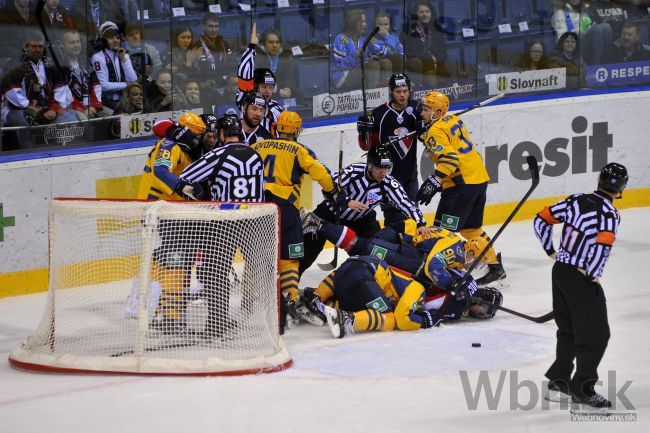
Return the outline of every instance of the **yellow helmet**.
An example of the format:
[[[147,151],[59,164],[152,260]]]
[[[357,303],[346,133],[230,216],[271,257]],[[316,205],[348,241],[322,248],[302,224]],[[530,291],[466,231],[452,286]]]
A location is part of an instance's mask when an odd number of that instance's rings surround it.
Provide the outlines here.
[[[471,238],[466,241],[464,246],[465,254],[465,266],[469,267],[473,262],[483,251],[488,246],[488,241],[484,238],[479,236]],[[487,253],[481,260],[486,266],[488,263]]]
[[[437,117],[441,117],[445,115],[449,108],[449,98],[444,94],[439,92],[433,91],[428,91],[423,95],[422,100],[422,104],[427,107],[438,113]]]
[[[204,122],[199,115],[192,112],[187,112],[189,113],[184,114],[179,118],[178,123],[181,126],[187,127],[192,133],[197,134],[203,134],[206,130],[206,126]]]
[[[294,134],[298,134],[302,129],[302,120],[300,116],[295,112],[287,111],[283,111],[278,118],[277,127],[278,132],[285,133]]]

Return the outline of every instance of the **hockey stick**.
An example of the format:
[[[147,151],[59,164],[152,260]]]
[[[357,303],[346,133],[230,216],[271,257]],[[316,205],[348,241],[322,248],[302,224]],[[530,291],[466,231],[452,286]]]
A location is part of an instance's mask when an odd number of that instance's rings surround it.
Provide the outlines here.
[[[367,114],[367,100],[365,90],[365,66],[364,68],[365,60],[365,53],[368,45],[371,40],[378,32],[380,30],[379,27],[375,27],[368,36],[364,42],[360,53],[361,69],[361,81],[362,93],[363,113],[365,117]]]
[[[541,316],[537,317],[530,316],[505,307],[488,302],[478,297],[473,297],[472,301],[482,304],[494,307],[498,309],[508,313],[531,321],[537,323],[544,323],[554,319],[554,312],[552,311]]]
[[[343,175],[343,131],[340,131],[339,149],[338,168],[337,190],[337,194],[341,194],[341,179]],[[328,263],[324,264],[318,264],[318,267],[323,270],[328,272],[333,270],[337,267],[338,255],[338,248],[335,243],[334,248],[334,255],[332,261]],[[336,205],[336,225],[340,224],[340,220],[341,210],[339,205]]]
[[[505,95],[506,94],[502,93],[491,98],[487,99],[472,106],[455,114],[457,116],[459,116],[475,109],[480,108],[493,102],[505,96]]]

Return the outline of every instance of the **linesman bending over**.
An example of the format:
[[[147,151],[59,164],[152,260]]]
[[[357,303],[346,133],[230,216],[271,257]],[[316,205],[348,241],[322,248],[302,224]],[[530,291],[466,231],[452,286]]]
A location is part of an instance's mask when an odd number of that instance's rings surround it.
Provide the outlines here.
[[[401,184],[389,174],[392,167],[392,160],[388,149],[382,146],[378,146],[368,150],[367,163],[360,162],[351,164],[344,169],[342,173],[334,173],[333,178],[336,184],[341,175],[340,186],[341,190],[337,197],[336,204],[326,199],[317,206],[313,214],[325,221],[333,223],[337,221],[337,206],[340,211],[340,224],[350,227],[361,237],[372,238],[380,229],[374,208],[382,203],[389,204],[398,209],[408,218],[416,221],[418,234],[430,233],[431,229],[427,227],[425,219],[415,203],[409,199]],[[317,233],[313,233],[305,237],[305,256],[300,264],[300,274],[310,267],[323,249],[326,239]]]
[[[600,172],[597,191],[590,194],[574,194],[539,212],[534,221],[534,230],[547,255],[555,261],[552,272],[553,309],[558,330],[557,335],[556,359],[545,375],[550,381],[547,400],[560,401],[570,398],[588,409],[608,409],[612,403],[593,389],[598,379],[597,368],[605,352],[610,335],[605,296],[599,280],[615,239],[621,217],[613,205],[613,199],[620,197],[628,181],[627,169],[620,164],[610,162]],[[559,250],[555,250],[552,238],[552,226],[558,223],[564,223]],[[577,368],[573,373],[575,359]]]
[[[298,318],[296,304],[299,294],[298,284],[299,280],[299,261],[304,255],[304,244],[300,217],[298,209],[305,173],[313,180],[319,183],[326,197],[333,197],[335,185],[328,169],[319,162],[315,154],[304,145],[296,141],[302,130],[302,120],[296,112],[284,111],[279,115],[277,127],[280,138],[260,141],[251,146],[264,158],[264,169],[267,199],[277,204],[280,211],[281,230],[280,271],[280,285],[283,298],[281,316],[281,327],[283,331],[288,314],[291,320],[287,323],[292,326]]]

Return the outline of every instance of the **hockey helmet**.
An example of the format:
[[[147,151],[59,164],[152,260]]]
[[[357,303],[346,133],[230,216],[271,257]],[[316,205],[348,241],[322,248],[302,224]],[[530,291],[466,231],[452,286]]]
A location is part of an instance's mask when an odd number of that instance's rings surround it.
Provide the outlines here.
[[[465,267],[469,268],[474,261],[487,247],[489,242],[483,237],[478,236],[468,239],[465,243],[464,247],[465,257]],[[488,263],[487,254],[482,257],[481,262],[483,262],[476,267],[487,265]]]
[[[302,120],[298,113],[290,111],[283,111],[278,118],[277,127],[277,132],[284,133],[293,134],[297,136],[302,130]]]
[[[392,168],[393,164],[389,149],[385,146],[375,146],[368,151],[367,156],[367,163],[375,167],[380,168]]]
[[[253,75],[253,79],[255,90],[259,84],[267,84],[275,86],[276,84],[276,79],[274,73],[270,69],[266,68],[255,68]]]
[[[608,163],[601,171],[598,180],[598,188],[608,192],[621,194],[626,187],[628,180],[628,176],[627,169],[622,165],[618,163]]]
[[[237,137],[241,134],[242,130],[240,121],[236,115],[232,114],[224,114],[218,118],[216,125],[216,132],[223,131],[225,137]]]
[[[203,134],[206,130],[206,125],[199,115],[192,112],[189,112],[184,114],[179,118],[178,123],[181,126],[187,127],[192,133],[197,134]]]
[[[181,126],[179,125],[170,133],[168,139],[174,142],[179,146],[186,152],[191,154],[194,149],[199,146],[200,142],[199,137],[187,126]]]
[[[244,109],[249,105],[253,104],[261,107],[265,109],[267,108],[267,102],[264,97],[260,93],[253,91],[248,91],[243,94],[241,101],[242,105]]]
[[[396,73],[391,75],[389,79],[389,89],[391,93],[395,89],[401,87],[406,87],[411,89],[411,82],[409,78],[406,74],[400,73]]]
[[[169,119],[165,119],[163,120],[155,121],[152,131],[155,136],[160,138],[164,138],[168,137],[172,130],[177,126],[176,123]]]
[[[217,129],[217,118],[214,114],[208,113],[207,114],[203,114],[200,116],[206,126],[206,131],[216,131]]]
[[[449,99],[445,94],[435,91],[427,91],[423,96],[421,100],[421,104],[427,107],[436,112],[434,119],[444,116],[447,112],[450,106]]]
[[[490,287],[477,288],[473,296],[475,298],[479,298],[484,301],[488,302],[493,305],[484,304],[479,302],[472,303],[469,310],[469,316],[479,319],[490,319],[494,317],[498,308],[497,306],[501,306],[503,302],[503,295],[498,289]]]

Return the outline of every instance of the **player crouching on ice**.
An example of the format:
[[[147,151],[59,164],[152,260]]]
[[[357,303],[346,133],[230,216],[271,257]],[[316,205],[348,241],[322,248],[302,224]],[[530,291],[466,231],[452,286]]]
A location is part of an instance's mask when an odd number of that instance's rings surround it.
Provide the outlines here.
[[[374,238],[368,239],[358,237],[350,228],[325,222],[310,213],[303,224],[305,231],[317,230],[329,240],[353,255],[370,255],[383,259],[390,265],[403,270],[404,275],[415,274],[415,279],[424,283],[428,289],[425,310],[435,310],[435,314],[448,319],[457,319],[468,315],[482,319],[494,317],[497,308],[487,304],[479,305],[481,299],[493,304],[502,305],[502,295],[497,289],[491,288],[476,289],[476,284],[471,277],[463,284],[464,269],[468,268],[485,247],[487,242],[479,237],[466,242],[450,231],[437,227],[433,232],[420,236],[415,234],[415,222],[407,220],[399,231],[390,227],[382,229]],[[304,319],[312,324],[319,324],[319,320],[325,320],[319,314],[313,299],[312,291],[306,290],[304,294],[304,306],[300,309]],[[323,283],[316,291],[316,297],[323,301],[322,290]]]

